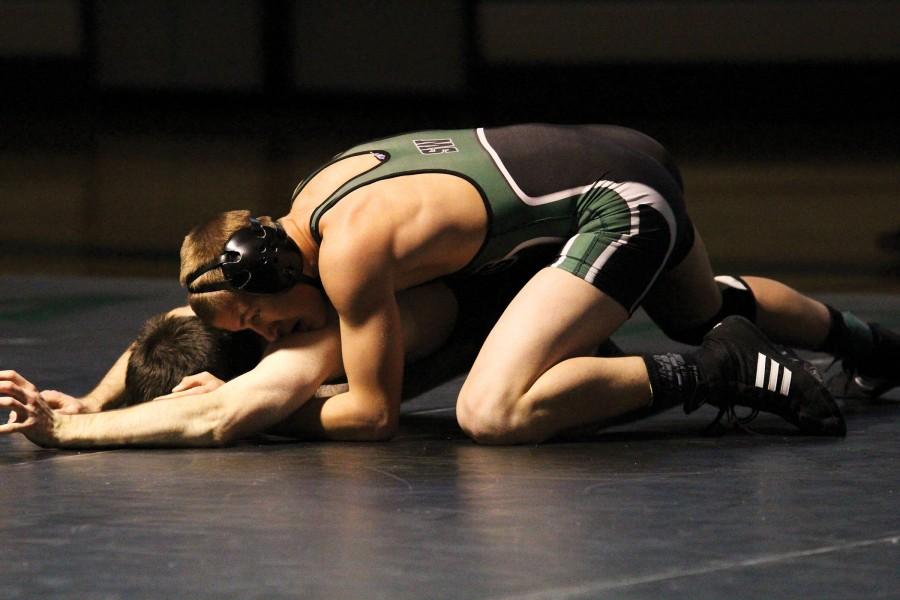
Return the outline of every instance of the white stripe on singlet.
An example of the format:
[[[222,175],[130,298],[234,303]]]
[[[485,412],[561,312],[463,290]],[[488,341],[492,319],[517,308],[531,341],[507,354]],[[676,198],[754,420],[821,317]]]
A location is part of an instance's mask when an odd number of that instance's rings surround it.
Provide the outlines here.
[[[476,134],[481,144],[491,157],[495,164],[514,192],[522,202],[530,206],[536,206],[550,203],[567,198],[580,195],[591,189],[596,184],[589,184],[555,192],[539,196],[530,196],[524,192],[513,178],[494,148],[488,142],[484,133],[484,128],[476,128]]]
[[[639,207],[643,205],[649,206],[661,214],[667,223],[669,231],[669,241],[665,256],[645,289],[637,299],[634,305],[628,308],[630,312],[637,307],[658,278],[666,264],[674,247],[677,231],[677,226],[674,214],[668,204],[657,191],[643,184],[632,182],[619,183],[600,181],[596,187],[604,187],[613,189],[617,194],[625,200],[630,212],[630,231],[610,243],[592,264],[585,277],[585,281],[592,284],[603,267],[620,247],[627,245],[629,238],[637,234],[640,228],[640,218]],[[575,234],[569,241],[562,250],[560,257],[552,266],[559,266],[565,259],[570,248],[579,234]]]
[[[674,247],[677,234],[677,226],[675,216],[668,203],[659,192],[647,185],[636,182],[617,182],[606,180],[599,180],[590,184],[566,189],[539,196],[531,196],[525,193],[513,178],[496,151],[487,140],[483,128],[476,128],[476,135],[513,191],[522,202],[530,206],[537,206],[584,194],[592,189],[605,188],[616,192],[626,203],[630,212],[630,231],[611,243],[594,262],[589,269],[585,280],[592,284],[600,271],[619,247],[627,245],[628,239],[639,233],[640,225],[639,207],[643,205],[649,206],[662,215],[668,225],[669,233],[669,244],[664,258],[644,291],[629,310],[633,310],[641,301],[660,275]],[[550,266],[558,266],[565,258],[568,251],[579,234],[575,234],[562,249],[560,258]]]

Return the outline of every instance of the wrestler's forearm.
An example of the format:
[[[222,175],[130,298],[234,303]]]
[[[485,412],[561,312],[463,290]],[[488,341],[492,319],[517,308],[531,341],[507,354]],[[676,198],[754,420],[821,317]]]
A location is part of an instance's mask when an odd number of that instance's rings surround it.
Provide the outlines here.
[[[94,414],[60,415],[56,429],[57,446],[67,448],[119,446],[218,447],[262,431],[285,419],[311,397],[321,382],[333,375],[339,354],[339,345],[333,332],[319,331],[298,336],[295,343],[267,355],[256,368],[209,393],[161,399],[118,410]]]
[[[225,442],[217,437],[217,426],[222,422],[224,405],[219,396],[214,393],[194,396],[188,402],[184,399],[158,400],[123,409],[96,413],[65,415],[58,413],[53,445],[60,448],[82,448],[135,446],[146,447],[211,447],[221,445]]]
[[[131,345],[123,354],[119,357],[93,390],[80,399],[82,403],[88,412],[98,412],[116,407],[121,404],[124,395],[127,364],[131,354]]]
[[[274,386],[254,387],[246,382],[238,385],[224,386],[212,392],[179,398],[161,399],[122,409],[96,413],[68,415],[58,414],[53,446],[63,448],[128,447],[220,447],[264,430],[283,420],[313,394],[317,385],[316,381],[290,390]]]

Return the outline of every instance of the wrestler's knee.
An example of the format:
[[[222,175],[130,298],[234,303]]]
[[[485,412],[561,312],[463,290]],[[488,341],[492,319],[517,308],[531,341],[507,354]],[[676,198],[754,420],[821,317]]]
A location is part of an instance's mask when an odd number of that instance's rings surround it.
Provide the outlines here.
[[[528,411],[522,395],[489,383],[485,384],[467,381],[458,397],[456,407],[458,423],[465,433],[478,443],[491,444],[512,444],[529,442],[528,427]]]

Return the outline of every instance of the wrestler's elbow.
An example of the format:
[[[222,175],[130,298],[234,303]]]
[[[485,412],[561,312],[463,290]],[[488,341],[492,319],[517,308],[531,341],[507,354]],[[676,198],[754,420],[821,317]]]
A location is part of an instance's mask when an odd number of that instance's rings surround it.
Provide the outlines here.
[[[235,429],[226,422],[218,421],[210,419],[201,427],[201,431],[195,436],[200,446],[214,448],[219,448],[228,446],[233,444],[239,439]]]
[[[241,414],[243,415],[224,415],[216,419],[211,428],[209,439],[211,443],[214,447],[223,447],[232,445],[244,438],[263,431],[270,424],[268,420],[258,420],[253,418],[253,415]]]
[[[238,441],[241,436],[237,434],[237,429],[226,423],[220,423],[213,426],[206,437],[209,447],[221,448],[232,445]]]
[[[224,386],[212,393],[218,397],[211,409],[205,416],[210,430],[212,443],[218,446],[232,445],[240,440],[262,432],[285,419],[298,406],[283,392],[269,393],[265,390],[244,388],[236,386],[226,390]]]
[[[399,415],[396,415],[389,411],[373,415],[370,419],[367,431],[369,437],[367,441],[388,441],[395,437],[399,428]]]
[[[181,434],[176,437],[179,445],[200,448],[218,448],[226,446],[234,442],[235,438],[222,421],[210,414],[198,414],[184,426]]]
[[[212,447],[222,447],[234,444],[240,439],[248,435],[247,415],[238,410],[235,403],[228,402],[226,398],[218,397],[210,404],[200,419],[201,434],[207,444]]]
[[[348,438],[357,441],[387,441],[396,436],[399,428],[399,411],[389,406],[369,406],[364,409],[358,409],[353,419],[354,423],[352,427],[348,428]]]

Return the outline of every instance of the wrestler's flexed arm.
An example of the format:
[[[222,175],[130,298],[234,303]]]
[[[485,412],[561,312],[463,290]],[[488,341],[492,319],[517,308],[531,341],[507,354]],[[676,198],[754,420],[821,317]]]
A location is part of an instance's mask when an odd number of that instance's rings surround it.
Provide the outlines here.
[[[389,240],[385,237],[378,237],[369,227],[368,244],[359,242],[359,238],[344,244],[345,238],[323,243],[320,258],[324,287],[339,315],[343,362],[350,389],[347,393],[336,395],[323,405],[320,416],[324,428],[330,432],[329,437],[350,440],[380,440],[392,437],[398,426],[403,372],[404,344],[400,313],[395,296],[395,286],[392,276]]]

